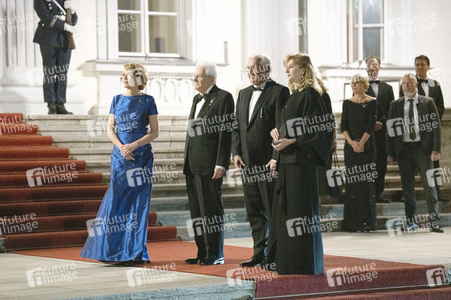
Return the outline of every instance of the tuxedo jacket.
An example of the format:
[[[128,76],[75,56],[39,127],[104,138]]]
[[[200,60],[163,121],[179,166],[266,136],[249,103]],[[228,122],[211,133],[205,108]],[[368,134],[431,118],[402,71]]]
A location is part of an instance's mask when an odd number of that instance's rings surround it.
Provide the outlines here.
[[[40,20],[37,27],[34,37],[33,42],[37,43],[41,45],[56,48],[61,48],[68,49],[68,41],[67,32],[64,31],[64,27],[65,21],[60,20],[57,16],[64,16],[64,14],[58,6],[53,1],[41,0],[34,0],[34,8]],[[77,14],[75,12],[72,16],[72,25],[76,24],[78,20]],[[64,0],[54,0],[60,4],[60,5],[64,10]]]
[[[394,95],[392,86],[386,83],[387,82],[380,81],[378,85],[378,93],[377,98],[372,88],[371,83],[367,93],[369,96],[375,97],[378,104],[377,107],[377,120],[383,124],[384,124],[383,128],[385,128],[386,120],[387,120],[390,107],[390,103],[394,100]]]
[[[227,169],[230,165],[231,145],[231,137],[233,129],[236,125],[234,113],[234,103],[233,96],[228,92],[218,88],[215,84],[210,91],[205,97],[205,101],[196,119],[195,117],[196,105],[198,101],[203,96],[199,94],[194,97],[188,121],[188,129],[185,146],[185,155],[184,174],[190,173],[197,175],[212,176],[216,165],[221,166]]]
[[[333,130],[335,122],[329,108],[327,108],[320,94],[311,86],[301,91],[295,90],[290,96],[282,110],[279,131],[279,138],[296,138],[296,142],[279,151],[274,151],[273,158],[280,163],[301,163],[313,159],[320,165],[325,165],[329,158],[333,137]],[[298,120],[307,123],[311,125],[296,127],[301,129],[300,134],[295,135],[294,132],[296,124],[293,120]],[[312,120],[323,120],[321,130],[317,130],[312,124]],[[327,130],[322,129],[327,128]]]
[[[425,153],[429,156],[434,151],[441,152],[441,132],[440,121],[437,109],[432,98],[426,97],[418,94],[418,102],[417,107],[419,119],[420,135],[420,143]],[[393,130],[396,136],[390,137],[389,130],[391,129],[387,128],[387,155],[392,157],[396,162],[403,145],[403,134],[399,133],[404,133],[405,127],[393,125]],[[404,121],[404,102],[405,96],[391,102],[389,113],[389,119],[392,120],[398,118],[402,118]],[[397,132],[397,129],[402,130]]]
[[[269,132],[276,127],[282,108],[290,94],[288,88],[277,83],[269,79],[255,105],[249,121],[249,106],[253,92],[252,85],[240,91],[238,97],[236,107],[236,120],[238,124],[232,135],[232,156],[240,155],[247,166],[260,165],[266,165],[272,157],[273,149],[271,145],[272,139]]]
[[[445,110],[444,104],[444,100],[441,88],[439,82],[435,80],[428,78],[429,92],[428,98],[429,97],[433,99],[439,115],[440,120],[441,120]],[[424,96],[425,96],[425,92],[423,89],[422,84],[418,82],[418,94]],[[402,87],[400,87],[400,97],[404,96],[402,89]],[[418,76],[417,75],[417,80],[419,80]]]

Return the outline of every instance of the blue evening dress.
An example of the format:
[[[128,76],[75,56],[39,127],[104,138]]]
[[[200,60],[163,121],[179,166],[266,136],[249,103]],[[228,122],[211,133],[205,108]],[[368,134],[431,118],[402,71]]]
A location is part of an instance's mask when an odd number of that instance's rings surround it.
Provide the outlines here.
[[[110,185],[99,208],[96,219],[86,221],[89,228],[89,235],[81,252],[81,257],[107,262],[121,262],[133,260],[149,261],[149,257],[146,244],[152,181],[153,153],[152,146],[150,143],[136,149],[132,154],[135,160],[127,160],[121,155],[118,147],[114,146],[111,156],[111,174]],[[154,98],[150,95],[142,94],[134,96],[117,95],[113,99],[109,113],[114,115],[117,130],[116,134],[123,144],[131,143],[141,138],[148,133],[149,116],[158,114]]]

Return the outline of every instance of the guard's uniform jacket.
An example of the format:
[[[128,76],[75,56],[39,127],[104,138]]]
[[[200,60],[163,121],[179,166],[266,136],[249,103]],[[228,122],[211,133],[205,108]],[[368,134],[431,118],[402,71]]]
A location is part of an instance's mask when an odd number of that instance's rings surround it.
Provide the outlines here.
[[[34,42],[48,47],[61,48],[68,48],[68,43],[67,32],[64,31],[65,17],[65,13],[51,0],[34,0],[34,8],[40,19],[33,41]],[[78,20],[77,13],[72,13],[72,25],[76,24]],[[54,0],[60,4],[60,5],[64,10],[64,0]]]

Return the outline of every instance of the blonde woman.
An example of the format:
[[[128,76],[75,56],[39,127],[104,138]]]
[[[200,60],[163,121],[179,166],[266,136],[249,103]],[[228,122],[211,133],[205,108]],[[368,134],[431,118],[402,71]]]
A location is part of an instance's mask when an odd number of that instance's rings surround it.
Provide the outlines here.
[[[111,157],[111,174],[110,185],[105,195],[96,218],[93,223],[88,238],[80,256],[114,264],[140,264],[149,262],[149,257],[146,245],[148,220],[152,182],[153,152],[151,142],[157,138],[159,133],[157,113],[157,108],[153,97],[142,92],[149,78],[146,70],[141,64],[126,64],[123,71],[122,82],[126,90],[123,94],[116,95],[113,99],[108,120],[107,134],[114,145]]]
[[[271,263],[275,263],[275,270],[280,274],[322,274],[324,271],[323,252],[318,200],[317,173],[317,165],[326,163],[331,150],[333,126],[321,126],[330,124],[330,114],[326,108],[321,97],[322,90],[318,82],[309,55],[299,53],[287,55],[284,59],[284,64],[289,82],[289,87],[292,92],[283,109],[278,127],[271,131],[275,153],[270,168],[274,171],[278,168],[278,177],[276,181],[273,210],[273,218],[271,224],[268,260],[266,265],[271,267]]]
[[[343,105],[341,123],[341,130],[346,140],[344,148],[346,175],[345,195],[346,197],[344,208],[343,230],[351,232],[366,232],[377,229],[375,189],[375,179],[377,178],[376,161],[376,151],[374,135],[374,127],[376,122],[377,104],[376,99],[370,96],[365,93],[369,87],[368,77],[359,74],[352,76],[351,85],[353,95],[350,99],[344,100]]]

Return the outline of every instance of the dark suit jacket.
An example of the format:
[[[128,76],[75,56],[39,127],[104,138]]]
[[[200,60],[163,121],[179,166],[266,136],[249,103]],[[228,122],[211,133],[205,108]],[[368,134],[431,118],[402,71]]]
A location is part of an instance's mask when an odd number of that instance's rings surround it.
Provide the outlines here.
[[[273,157],[280,163],[301,163],[307,160],[315,159],[318,164],[325,165],[328,160],[330,155],[333,136],[334,120],[319,93],[311,87],[309,87],[300,92],[296,90],[292,93],[282,111],[279,133],[280,138],[291,138],[296,137],[296,142],[279,152],[275,151]],[[320,128],[328,130],[318,130],[309,125],[309,130],[305,130],[297,137],[291,134],[293,130],[287,127],[293,125],[291,120],[298,119],[303,118],[307,122],[311,122],[311,120],[323,120],[327,119]],[[318,125],[316,122],[312,125]]]
[[[392,86],[386,83],[387,82],[380,81],[378,85],[378,93],[377,97],[376,97],[371,85],[371,83],[367,93],[369,96],[375,97],[378,104],[377,107],[377,121],[383,123],[383,128],[384,130],[390,107],[390,103],[394,100],[394,95]]]
[[[435,80],[428,78],[429,92],[429,97],[433,99],[439,115],[440,120],[441,120],[445,110],[444,105],[444,101],[442,91],[439,82]],[[418,83],[418,94],[424,96],[425,96],[425,91],[424,91],[421,83]],[[401,87],[400,90],[400,97],[404,96],[402,89]],[[419,79],[417,75],[417,80]]]
[[[429,155],[434,151],[441,152],[441,131],[440,122],[437,109],[432,98],[429,98],[424,96],[418,95],[418,102],[417,106],[419,118],[420,134],[420,142],[423,149],[426,154]],[[403,135],[397,135],[393,137],[390,137],[387,131],[387,155],[392,157],[396,161],[403,145]],[[404,121],[404,101],[405,97],[396,100],[391,103],[389,114],[389,119],[402,118]],[[404,134],[404,125],[401,130]],[[431,130],[425,130],[429,128]]]
[[[200,111],[198,117],[194,120],[197,100],[203,97],[199,94],[193,98],[193,104],[190,112],[188,124],[188,130],[185,147],[185,155],[184,174],[191,173],[197,175],[212,176],[216,165],[221,166],[227,169],[230,165],[231,143],[231,135],[233,130],[237,125],[234,119],[234,103],[233,96],[228,92],[218,88],[215,84],[206,97],[205,104]]]
[[[249,121],[249,105],[253,91],[252,86],[242,89],[239,93],[236,106],[236,118],[238,125],[232,135],[232,156],[240,155],[247,166],[260,165],[266,165],[272,157],[273,149],[271,145],[272,139],[269,132],[276,127],[276,119],[280,118],[280,114],[283,106],[290,95],[288,88],[279,84],[272,80],[268,80],[258,100],[255,105],[250,121]]]
[[[40,0],[34,0],[34,8],[40,19],[34,37],[33,42],[37,43],[41,45],[56,48],[68,48],[68,43],[67,32],[64,31],[64,26],[65,22],[56,17],[61,16],[65,14],[52,1]],[[72,25],[76,24],[78,20],[77,14],[75,12],[72,16]],[[64,10],[64,0],[56,0],[61,6]]]

